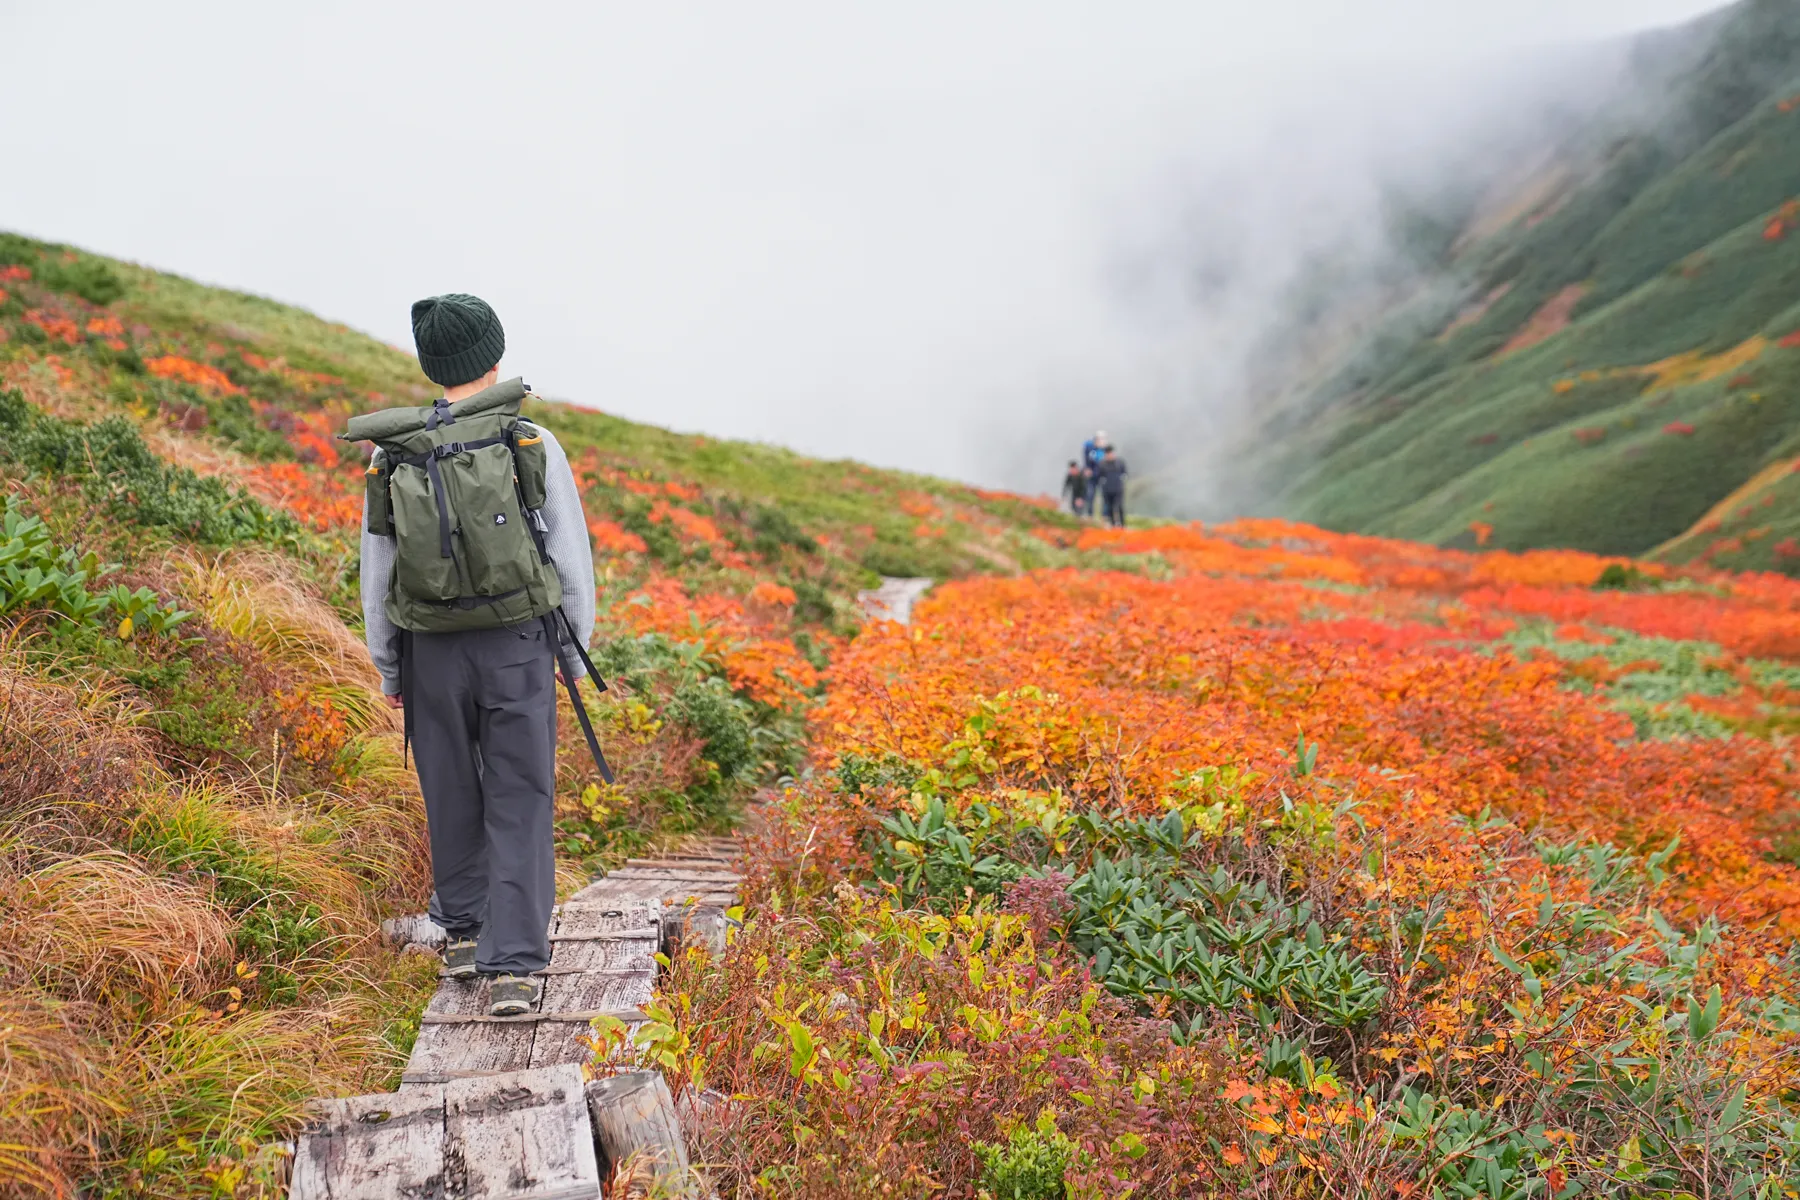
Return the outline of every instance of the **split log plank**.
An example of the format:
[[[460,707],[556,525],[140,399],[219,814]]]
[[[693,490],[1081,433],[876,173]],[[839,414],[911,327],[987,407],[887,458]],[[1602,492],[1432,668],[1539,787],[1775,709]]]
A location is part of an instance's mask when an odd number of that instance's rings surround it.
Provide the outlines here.
[[[542,1011],[609,1011],[629,1024],[642,1023],[641,1012],[635,1020],[619,1011],[636,1009],[649,1002],[654,991],[656,942],[641,935],[660,931],[659,911],[648,904],[617,910],[571,904],[565,907],[556,929],[553,963],[560,966],[597,968],[580,974],[566,975],[546,980]],[[593,1055],[588,1024],[550,1023],[538,1028],[528,1064],[534,1066],[586,1061]],[[591,935],[628,931],[638,936],[633,941],[578,940]]]
[[[451,1195],[511,1200],[599,1200],[600,1175],[579,1065],[564,1065],[495,1078],[466,1078],[444,1084],[445,1128],[445,1162],[450,1170],[462,1169],[462,1187]]]
[[[465,1014],[422,1014],[421,1025],[516,1024],[571,1023],[587,1025],[602,1017],[622,1021],[642,1021],[648,1019],[639,1008],[603,1008],[579,1010],[531,1012],[517,1015]]]
[[[443,1147],[446,1108],[442,1086],[408,1092],[323,1101],[314,1104],[316,1116],[297,1142],[289,1200],[384,1200],[396,1196],[445,1196],[445,1167]]]

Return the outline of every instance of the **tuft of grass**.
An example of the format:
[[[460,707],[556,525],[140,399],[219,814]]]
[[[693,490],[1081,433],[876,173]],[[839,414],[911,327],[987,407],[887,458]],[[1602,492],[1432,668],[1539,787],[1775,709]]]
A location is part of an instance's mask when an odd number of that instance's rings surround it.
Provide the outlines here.
[[[0,861],[0,893],[7,897],[0,918],[0,960],[11,977],[31,979],[54,994],[127,1012],[141,1004],[163,1006],[182,996],[200,995],[230,961],[233,928],[227,918],[195,884],[156,875],[138,861],[116,851],[100,850],[51,860],[28,870],[19,861],[33,857],[19,838],[7,860]]]

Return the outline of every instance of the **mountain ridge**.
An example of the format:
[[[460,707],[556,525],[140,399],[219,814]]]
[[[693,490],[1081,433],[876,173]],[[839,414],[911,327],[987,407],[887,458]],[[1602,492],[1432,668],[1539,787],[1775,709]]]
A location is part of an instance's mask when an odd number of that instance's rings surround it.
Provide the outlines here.
[[[1800,7],[1774,0],[1748,1],[1639,43],[1633,89],[1659,88],[1649,120],[1636,90],[1623,93],[1602,115],[1568,135],[1511,193],[1490,197],[1483,224],[1470,222],[1425,278],[1453,283],[1415,290],[1310,380],[1267,402],[1241,447],[1245,467],[1231,474],[1242,507],[1335,528],[1465,546],[1555,546],[1748,568],[1793,570],[1799,563],[1773,550],[1800,529],[1785,490],[1759,489],[1757,514],[1730,510],[1715,530],[1699,530],[1708,513],[1770,464],[1800,455],[1800,356],[1793,352],[1800,311]]]

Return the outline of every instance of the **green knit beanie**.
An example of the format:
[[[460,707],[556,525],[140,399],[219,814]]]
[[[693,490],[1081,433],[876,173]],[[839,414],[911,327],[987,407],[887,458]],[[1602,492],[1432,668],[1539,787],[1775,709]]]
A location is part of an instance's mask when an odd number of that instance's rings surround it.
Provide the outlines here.
[[[411,307],[412,326],[420,365],[427,378],[444,387],[455,387],[480,378],[500,361],[505,347],[503,327],[489,304],[472,295],[455,293],[421,299]]]

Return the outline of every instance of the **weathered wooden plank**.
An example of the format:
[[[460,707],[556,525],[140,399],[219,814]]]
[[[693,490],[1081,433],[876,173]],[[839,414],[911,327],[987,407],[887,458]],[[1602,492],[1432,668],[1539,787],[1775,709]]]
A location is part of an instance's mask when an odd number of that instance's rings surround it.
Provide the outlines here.
[[[553,1022],[586,1024],[603,1017],[624,1021],[644,1019],[644,1014],[635,1007],[535,1012],[516,1015],[466,1014],[422,1014],[421,1025],[526,1024]],[[638,981],[638,976],[612,977],[612,982],[625,986]]]
[[[641,1015],[634,1021],[627,1012],[649,1002],[652,993],[658,942],[646,935],[660,932],[659,909],[647,904],[609,906],[571,900],[564,908],[554,929],[552,965],[559,968],[585,968],[582,974],[565,974],[547,978],[541,1011],[552,1012],[610,1011],[629,1024],[642,1023]],[[542,1023],[536,1033],[528,1064],[536,1068],[566,1062],[584,1062],[592,1058],[588,1024]]]
[[[683,883],[698,883],[713,886],[727,886],[740,882],[742,878],[741,874],[731,871],[702,871],[674,868],[622,868],[607,875],[610,880],[664,880]]]
[[[298,1140],[289,1195],[292,1200],[389,1200],[393,1197],[442,1197],[446,1195],[444,1155],[445,1101],[442,1087],[405,1092],[317,1102],[316,1116]]]
[[[532,1025],[445,1021],[441,1018],[482,1016],[488,1012],[490,980],[480,979],[468,982],[445,980],[428,1006],[405,1071],[407,1077],[436,1076],[455,1069],[489,1072],[519,1071],[528,1068],[534,1031]]]
[[[554,981],[559,989],[554,996],[546,994],[546,1008],[561,1011],[602,1011],[629,1026],[640,1024],[646,1019],[641,1008],[650,1002],[654,992],[654,974],[647,970],[636,976],[577,976]],[[586,1062],[594,1057],[590,1020],[577,1023],[559,1021],[541,1023],[535,1037],[530,1064],[535,1067],[567,1062]]]
[[[734,888],[716,883],[676,880],[661,877],[621,879],[614,881],[609,878],[593,886],[596,898],[623,902],[628,900],[639,903],[665,903],[672,899],[684,899],[692,895],[734,894]]]
[[[422,1025],[405,1073],[410,1076],[435,1076],[451,1070],[487,1072],[505,1072],[523,1070],[528,1066],[535,1025],[470,1024],[466,1025]]]
[[[460,1078],[444,1085],[445,1133],[444,1161],[448,1172],[461,1174],[461,1189],[451,1194],[482,1200],[599,1200],[600,1176],[579,1066],[569,1064],[494,1078]]]
[[[649,859],[632,859],[623,864],[623,868],[665,868],[704,870],[718,869],[735,871],[741,864],[741,859],[733,857],[695,855],[678,855]]]
[[[660,1071],[622,1074],[588,1084],[586,1095],[595,1133],[613,1176],[615,1196],[698,1196],[674,1101]]]

